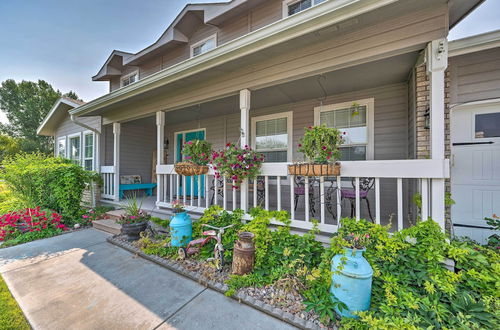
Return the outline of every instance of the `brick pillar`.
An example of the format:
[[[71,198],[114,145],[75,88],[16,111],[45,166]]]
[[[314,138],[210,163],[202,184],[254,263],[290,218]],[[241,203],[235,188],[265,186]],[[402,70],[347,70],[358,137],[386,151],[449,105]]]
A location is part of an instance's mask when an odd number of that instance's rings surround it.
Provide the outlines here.
[[[416,155],[417,159],[425,159],[430,158],[430,130],[425,128],[425,114],[429,108],[429,99],[430,95],[429,90],[429,81],[427,73],[426,65],[423,64],[415,68],[415,73],[416,79],[415,83],[416,111]],[[450,74],[448,69],[445,74],[445,158],[450,159],[451,155],[450,126]],[[450,206],[446,206],[446,221],[447,229],[449,229],[451,211]],[[445,182],[446,194],[451,192],[450,180],[446,178]]]

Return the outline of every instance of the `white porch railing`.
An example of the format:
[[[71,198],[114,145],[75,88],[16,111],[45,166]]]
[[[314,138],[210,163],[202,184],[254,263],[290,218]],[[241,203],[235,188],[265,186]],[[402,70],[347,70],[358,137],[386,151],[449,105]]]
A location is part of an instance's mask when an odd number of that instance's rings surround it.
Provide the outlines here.
[[[248,185],[249,204],[245,207],[260,206],[268,210],[288,210],[291,215],[293,228],[312,229],[312,218],[318,219],[320,230],[331,233],[336,231],[342,214],[341,189],[348,184],[346,178],[354,178],[355,204],[355,218],[361,219],[361,197],[359,185],[360,178],[374,178],[374,188],[370,198],[374,199],[375,214],[374,221],[381,224],[381,210],[383,201],[392,201],[392,197],[381,198],[395,191],[397,230],[404,229],[404,217],[403,180],[416,178],[421,186],[422,204],[421,216],[425,219],[429,216],[432,197],[428,192],[433,179],[449,178],[449,160],[385,160],[383,161],[366,161],[342,162],[341,177],[331,178],[327,177],[305,178],[301,195],[297,196],[295,176],[288,175],[288,163],[264,163],[259,178]],[[157,172],[159,176],[157,203],[159,207],[170,208],[173,200],[178,199],[184,202],[188,211],[202,212],[211,205],[219,205],[230,211],[240,208],[245,208],[241,204],[241,189],[231,189],[231,182],[215,180],[215,173],[211,167],[207,175],[187,178],[176,174],[173,165],[157,165]],[[396,181],[396,189],[380,183],[384,179],[392,179]],[[319,210],[312,210],[310,203],[310,193],[318,197],[311,202],[319,204]]]
[[[101,170],[100,170],[103,181],[101,196],[102,198],[107,199],[115,199],[115,167],[113,166],[101,166]]]

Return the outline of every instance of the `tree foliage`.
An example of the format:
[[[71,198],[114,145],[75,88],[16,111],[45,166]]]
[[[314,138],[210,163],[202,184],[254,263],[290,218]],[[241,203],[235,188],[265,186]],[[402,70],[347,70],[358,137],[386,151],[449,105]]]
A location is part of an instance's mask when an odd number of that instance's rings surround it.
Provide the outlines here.
[[[9,78],[0,85],[0,109],[7,115],[8,123],[4,124],[0,124],[0,132],[9,136],[14,137],[19,139],[19,145],[22,151],[29,152],[39,151],[49,154],[52,150],[52,142],[51,138],[37,135],[36,131],[39,126],[59,97],[64,96],[78,99],[78,96],[72,91],[63,95],[59,90],[55,90],[50,84],[42,80],[36,82],[28,81],[23,81],[19,83]]]

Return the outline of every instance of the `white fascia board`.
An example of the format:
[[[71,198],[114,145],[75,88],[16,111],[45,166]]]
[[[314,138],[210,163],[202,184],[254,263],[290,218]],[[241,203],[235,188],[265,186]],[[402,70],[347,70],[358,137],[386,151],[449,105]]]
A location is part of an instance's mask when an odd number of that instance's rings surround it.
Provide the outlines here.
[[[206,53],[186,60],[149,76],[124,88],[118,89],[70,111],[70,113],[78,116],[94,111],[100,108],[173,82],[247,55],[258,52],[264,49],[301,36],[363,14],[400,1],[401,0],[339,0],[337,1],[327,1],[295,15],[288,17],[233,40]]]
[[[44,129],[47,124],[54,115],[58,109],[61,104],[63,103],[71,107],[76,108],[80,105],[64,98],[59,98],[49,112],[40,125],[37,130],[37,135],[42,135]]]
[[[456,40],[449,42],[449,57],[452,57],[467,54],[500,47],[500,30],[494,31],[465,38]]]

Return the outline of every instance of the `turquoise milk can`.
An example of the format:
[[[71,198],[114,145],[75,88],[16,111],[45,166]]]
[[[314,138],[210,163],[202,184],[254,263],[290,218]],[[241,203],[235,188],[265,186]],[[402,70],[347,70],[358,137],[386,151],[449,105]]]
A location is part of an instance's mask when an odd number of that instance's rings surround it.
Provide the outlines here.
[[[368,310],[370,306],[373,269],[368,262],[362,255],[365,250],[345,248],[345,254],[341,254],[335,255],[332,259],[332,264],[331,269],[333,273],[332,278],[332,284],[330,290],[331,295],[345,304],[348,308],[341,311],[336,307],[337,314],[343,317],[354,318],[358,318],[353,312]],[[347,259],[344,265],[341,259],[344,257]]]
[[[171,246],[178,247],[185,247],[192,239],[192,222],[190,216],[185,212],[178,212],[180,213],[175,213],[171,220],[170,225],[171,242]]]

